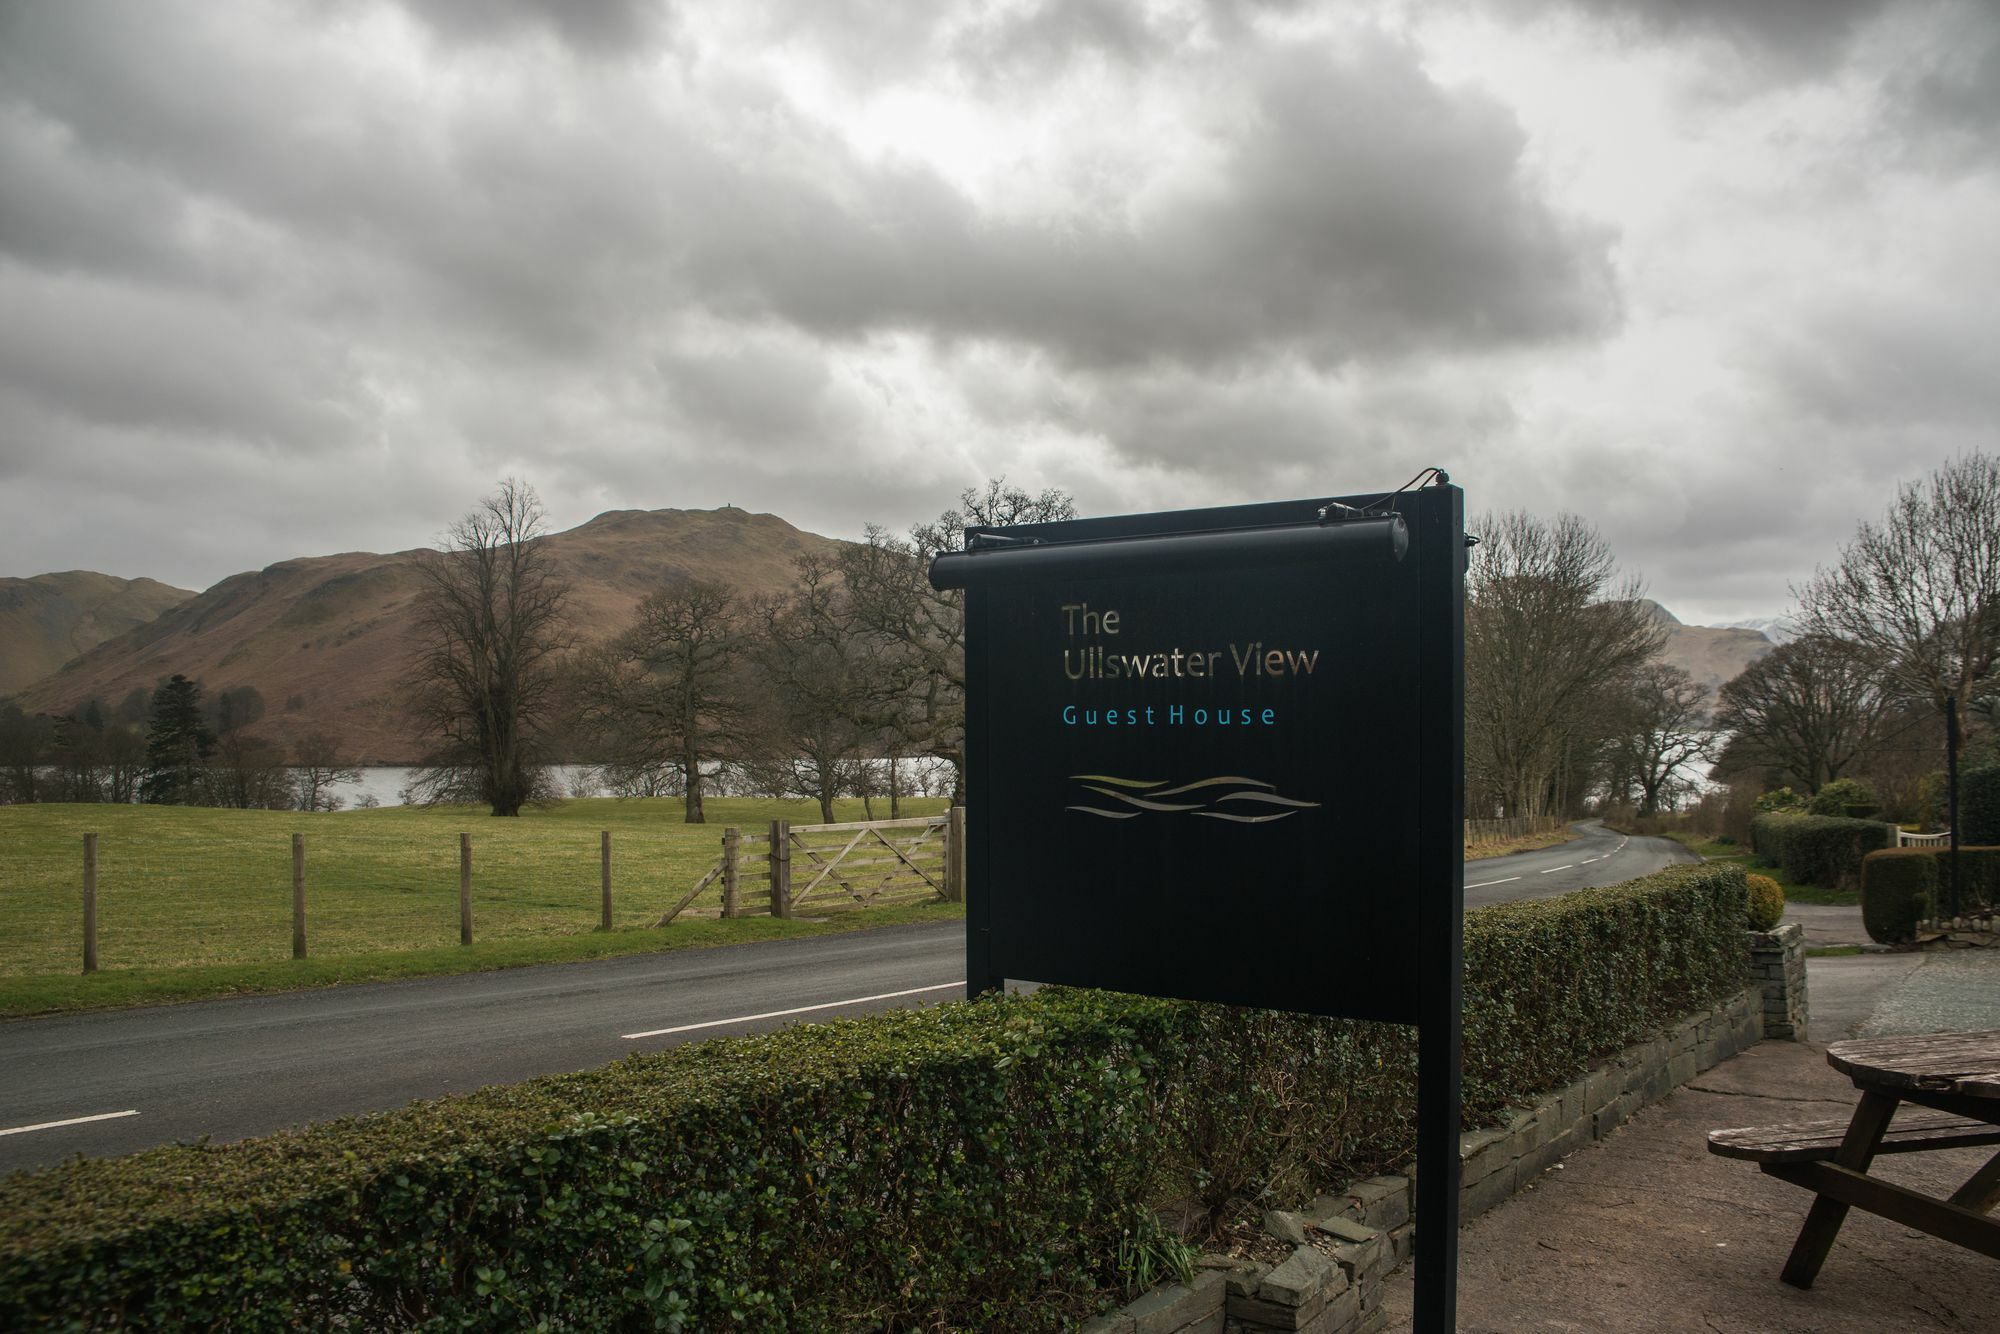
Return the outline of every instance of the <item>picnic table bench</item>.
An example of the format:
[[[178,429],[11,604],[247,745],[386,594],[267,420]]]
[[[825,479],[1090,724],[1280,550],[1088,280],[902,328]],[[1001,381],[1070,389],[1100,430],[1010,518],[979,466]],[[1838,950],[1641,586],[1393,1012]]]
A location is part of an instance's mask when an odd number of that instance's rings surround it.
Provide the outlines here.
[[[1828,1047],[1828,1062],[1850,1077],[1862,1095],[1850,1119],[1718,1130],[1707,1136],[1711,1153],[1756,1162],[1765,1173],[1815,1192],[1815,1198],[1780,1277],[1796,1287],[1809,1288],[1825,1260],[1850,1207],[1862,1209],[2000,1260],[2000,1221],[1988,1216],[2000,1199],[2000,1153],[1994,1156],[1945,1200],[1868,1175],[1875,1156],[2000,1144],[2000,1031],[1872,1038],[1836,1043]]]

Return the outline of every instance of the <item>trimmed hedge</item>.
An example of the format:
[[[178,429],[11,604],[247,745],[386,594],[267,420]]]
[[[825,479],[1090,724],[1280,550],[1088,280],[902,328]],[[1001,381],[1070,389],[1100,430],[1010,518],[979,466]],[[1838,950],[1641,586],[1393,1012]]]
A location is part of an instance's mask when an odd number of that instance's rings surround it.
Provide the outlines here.
[[[1776,812],[1755,816],[1751,823],[1752,842],[1757,856],[1781,868],[1787,881],[1836,888],[1855,882],[1860,878],[1862,859],[1871,852],[1896,846],[1895,827],[1880,821]]]
[[[1873,941],[1887,945],[1913,940],[1917,923],[1927,914],[1935,897],[1938,879],[1935,857],[1928,848],[1903,848],[1873,852],[1863,859],[1861,898],[1864,926]]]
[[[237,1144],[162,1148],[119,1160],[82,1160],[0,1182],[0,1328],[292,1328],[1049,1328],[1076,1321],[1122,1281],[1115,1258],[1159,1245],[1154,1204],[1215,1202],[1322,1185],[1407,1162],[1413,1143],[1414,1035],[1392,1026],[1050,989],[1030,998],[995,998],[680,1047],[576,1075],[551,1077]],[[1467,918],[1464,1088],[1471,1125],[1745,985],[1745,884],[1739,867],[1681,866],[1628,885],[1478,911]]]
[[[1990,764],[1962,771],[1960,777],[1959,808],[1962,843],[2000,846],[2000,764]]]
[[[1883,943],[1901,943],[1913,939],[1917,923],[1935,906],[1943,906],[1945,878],[1942,860],[1949,855],[1948,848],[1916,847],[1873,852],[1863,861],[1862,904],[1865,926],[1873,940]],[[2000,846],[1962,847],[1959,855],[1960,905],[1963,909],[2000,903]]]

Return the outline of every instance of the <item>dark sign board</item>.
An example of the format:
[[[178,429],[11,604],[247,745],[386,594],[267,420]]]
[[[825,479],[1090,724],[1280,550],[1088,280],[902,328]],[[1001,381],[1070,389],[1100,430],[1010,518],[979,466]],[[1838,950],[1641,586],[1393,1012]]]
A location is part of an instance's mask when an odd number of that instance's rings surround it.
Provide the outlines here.
[[[965,589],[968,799],[967,917],[969,985],[977,992],[1017,979],[1418,1025],[1420,1036],[1419,1288],[1424,1329],[1449,1328],[1455,1267],[1463,740],[1463,493],[1442,483],[1399,493],[972,530],[966,551],[937,558],[932,583]]]

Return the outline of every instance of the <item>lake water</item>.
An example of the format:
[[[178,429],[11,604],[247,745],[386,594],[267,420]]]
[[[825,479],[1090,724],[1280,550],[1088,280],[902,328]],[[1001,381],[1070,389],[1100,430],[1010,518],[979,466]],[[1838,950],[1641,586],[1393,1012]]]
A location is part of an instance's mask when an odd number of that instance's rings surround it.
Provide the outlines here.
[[[343,800],[344,808],[351,809],[362,804],[365,798],[373,797],[380,806],[404,805],[403,793],[416,769],[397,765],[361,769],[359,782],[338,785],[334,789]],[[560,789],[564,795],[599,796],[608,794],[600,787],[595,785],[581,793],[573,792],[571,786],[577,774],[588,766],[563,765],[555,767]]]

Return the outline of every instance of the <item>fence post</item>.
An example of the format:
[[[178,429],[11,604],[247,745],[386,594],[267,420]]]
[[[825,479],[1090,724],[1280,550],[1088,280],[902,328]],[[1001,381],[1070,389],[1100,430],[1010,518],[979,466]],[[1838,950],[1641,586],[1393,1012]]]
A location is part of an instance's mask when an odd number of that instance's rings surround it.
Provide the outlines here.
[[[946,896],[949,901],[963,903],[965,899],[966,850],[965,845],[967,809],[961,805],[950,807],[946,838]]]
[[[84,875],[83,972],[89,974],[97,971],[97,933],[96,910],[97,870],[97,833],[85,833],[84,838]]]
[[[724,829],[722,840],[723,852],[723,918],[733,918],[738,916],[738,863],[739,831],[732,826]]]
[[[472,853],[469,833],[462,832],[460,836],[460,869],[459,892],[461,946],[470,946],[473,942],[472,897]]]
[[[770,822],[769,878],[772,916],[788,919],[791,915],[790,892],[790,833],[789,820],[777,819]]]
[[[601,929],[609,932],[612,928],[613,909],[612,904],[612,839],[610,830],[601,831]]]
[[[303,834],[295,832],[291,837],[292,875],[292,953],[294,960],[307,958],[305,912],[305,884],[304,841]]]

